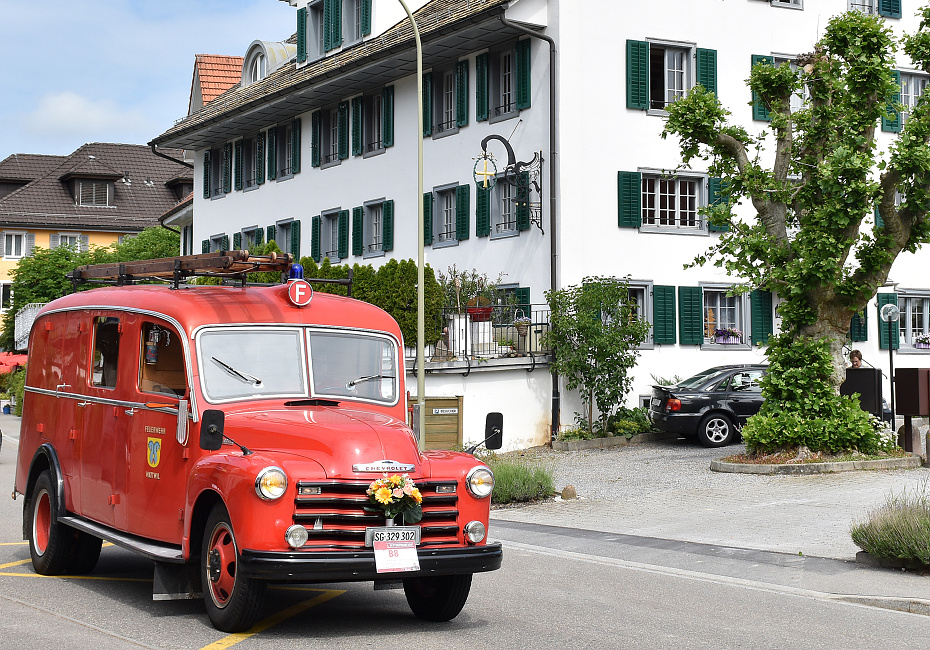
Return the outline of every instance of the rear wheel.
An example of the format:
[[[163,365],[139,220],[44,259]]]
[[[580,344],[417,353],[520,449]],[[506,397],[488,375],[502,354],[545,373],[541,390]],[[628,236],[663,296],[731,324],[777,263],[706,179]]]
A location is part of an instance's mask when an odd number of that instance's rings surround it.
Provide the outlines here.
[[[45,470],[40,474],[33,488],[30,500],[26,502],[27,532],[33,566],[36,572],[42,575],[58,575],[65,572],[72,554],[74,542],[74,530],[57,521],[57,490],[49,470]]]
[[[723,414],[716,413],[706,416],[701,422],[698,429],[698,440],[703,446],[710,447],[721,447],[729,444],[735,439],[735,428],[730,418]]]
[[[471,574],[410,578],[403,580],[404,590],[408,604],[413,612],[418,618],[429,621],[440,622],[451,620],[459,614],[464,606],[469,593],[472,578]]]
[[[228,512],[222,503],[216,503],[207,519],[201,551],[201,577],[205,602],[208,615],[215,628],[230,633],[248,630],[256,622],[263,602],[266,586],[264,582],[240,575],[238,569],[238,550],[234,532]]]

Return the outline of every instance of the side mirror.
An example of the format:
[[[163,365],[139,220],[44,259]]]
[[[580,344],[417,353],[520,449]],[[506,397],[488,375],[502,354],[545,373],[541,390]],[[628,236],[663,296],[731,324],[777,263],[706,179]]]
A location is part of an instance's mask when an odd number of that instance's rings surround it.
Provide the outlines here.
[[[501,412],[492,412],[487,414],[486,418],[485,439],[485,445],[488,450],[497,450],[502,447],[503,439],[503,417]]]
[[[221,410],[210,409],[203,411],[201,419],[200,444],[201,448],[208,451],[215,451],[221,449],[223,442],[223,434],[225,415]]]

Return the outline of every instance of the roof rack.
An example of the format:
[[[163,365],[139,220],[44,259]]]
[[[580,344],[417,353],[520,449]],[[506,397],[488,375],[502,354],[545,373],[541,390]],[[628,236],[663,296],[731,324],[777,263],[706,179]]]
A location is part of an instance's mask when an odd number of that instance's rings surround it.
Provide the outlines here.
[[[248,250],[233,250],[174,257],[127,262],[87,265],[79,267],[66,274],[75,286],[88,282],[107,284],[126,285],[141,281],[159,280],[172,282],[177,289],[182,280],[191,277],[207,277],[230,278],[240,281],[245,286],[247,274],[255,272],[288,272],[294,257],[289,253],[272,253],[268,255],[251,255]]]

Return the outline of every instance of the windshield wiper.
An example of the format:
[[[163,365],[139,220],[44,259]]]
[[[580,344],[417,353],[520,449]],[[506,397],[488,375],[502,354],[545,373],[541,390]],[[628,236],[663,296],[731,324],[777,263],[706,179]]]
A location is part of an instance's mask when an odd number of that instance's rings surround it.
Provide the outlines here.
[[[246,383],[250,383],[256,386],[262,385],[261,379],[240,371],[229,365],[221,361],[215,357],[211,357],[213,361],[219,365],[228,374]]]
[[[395,379],[395,376],[384,375],[380,374],[375,375],[363,376],[353,380],[349,381],[346,385],[346,389],[350,389],[354,388],[357,384],[374,379]]]

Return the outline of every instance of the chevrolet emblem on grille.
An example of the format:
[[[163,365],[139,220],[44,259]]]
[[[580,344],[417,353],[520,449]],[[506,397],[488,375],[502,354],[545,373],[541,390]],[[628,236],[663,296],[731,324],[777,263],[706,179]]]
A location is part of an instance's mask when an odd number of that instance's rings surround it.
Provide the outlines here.
[[[412,464],[406,464],[391,460],[383,460],[375,462],[354,464],[351,469],[355,472],[406,472],[413,471],[416,467]]]

